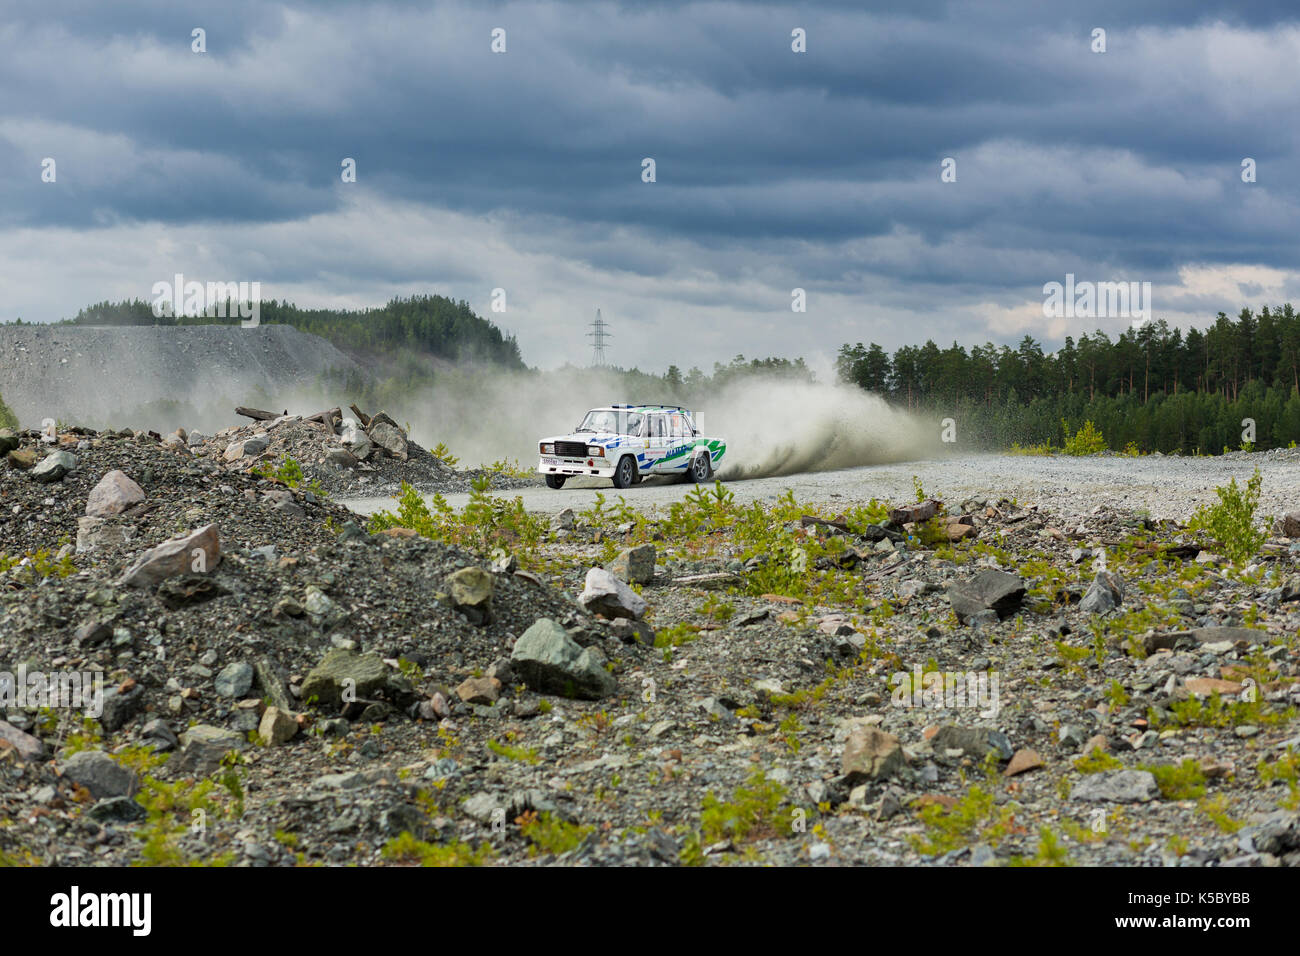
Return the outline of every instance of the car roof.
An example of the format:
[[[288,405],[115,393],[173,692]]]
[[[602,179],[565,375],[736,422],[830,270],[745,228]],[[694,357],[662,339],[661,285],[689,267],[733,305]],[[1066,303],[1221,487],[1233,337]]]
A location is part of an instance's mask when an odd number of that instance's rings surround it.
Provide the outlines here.
[[[643,413],[656,412],[667,412],[676,411],[691,415],[690,410],[681,406],[671,405],[627,404],[613,404],[613,405],[591,409],[591,411],[634,411]]]

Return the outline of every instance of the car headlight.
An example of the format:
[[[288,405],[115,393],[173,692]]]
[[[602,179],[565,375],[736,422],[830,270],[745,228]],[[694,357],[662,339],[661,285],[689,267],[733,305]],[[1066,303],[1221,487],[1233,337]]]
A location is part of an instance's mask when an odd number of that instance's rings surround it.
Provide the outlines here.
[[[555,455],[555,444],[543,443],[540,446],[540,453],[544,455]]]
[[[594,456],[603,457],[605,453],[604,448],[599,446],[588,446],[587,450],[588,456]]]

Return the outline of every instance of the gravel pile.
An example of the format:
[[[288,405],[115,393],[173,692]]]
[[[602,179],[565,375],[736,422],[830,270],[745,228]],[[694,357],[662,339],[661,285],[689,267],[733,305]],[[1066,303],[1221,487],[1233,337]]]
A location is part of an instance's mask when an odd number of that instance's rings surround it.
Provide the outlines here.
[[[0,563],[0,672],[102,671],[108,693],[93,721],[75,709],[0,702],[0,853],[5,861],[77,865],[201,861],[246,865],[426,863],[673,865],[684,863],[1004,865],[1019,859],[1104,865],[1300,865],[1295,751],[1300,751],[1300,514],[1279,525],[1251,565],[1238,569],[1197,547],[1177,524],[1113,507],[1062,515],[1035,502],[988,494],[906,507],[867,527],[825,510],[777,525],[814,554],[796,573],[840,583],[834,597],[800,600],[750,586],[785,554],[747,554],[725,527],[683,538],[665,513],[558,514],[535,552],[478,556],[396,530],[368,536],[348,508],[228,464],[150,437],[85,434],[0,436],[0,552],[24,561]],[[934,697],[934,675],[954,675],[952,695]],[[206,825],[194,830],[190,810],[202,798]]]

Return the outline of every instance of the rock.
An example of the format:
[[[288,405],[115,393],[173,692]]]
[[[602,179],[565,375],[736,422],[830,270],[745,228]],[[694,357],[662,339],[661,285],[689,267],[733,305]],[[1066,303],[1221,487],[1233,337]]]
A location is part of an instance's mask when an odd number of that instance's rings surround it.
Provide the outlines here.
[[[264,504],[268,504],[273,511],[288,518],[301,518],[306,514],[305,509],[296,500],[292,492],[287,489],[275,489],[265,493],[262,500]]]
[[[159,583],[157,594],[161,602],[170,609],[193,606],[230,593],[209,576],[201,574],[182,574]]]
[[[93,619],[80,625],[74,633],[74,640],[79,647],[90,647],[104,643],[112,637],[113,629],[106,623],[97,619]]]
[[[604,567],[620,580],[632,583],[647,584],[652,582],[654,577],[656,552],[653,544],[644,544],[624,550]]]
[[[352,650],[336,648],[326,653],[321,662],[308,674],[301,687],[302,700],[310,702],[313,697],[322,706],[339,709],[345,701],[345,696],[351,699],[368,699],[389,689],[392,679],[388,668],[377,654],[371,653],[360,654]]]
[[[1208,697],[1215,693],[1225,696],[1234,697],[1241,692],[1243,686],[1241,682],[1215,678],[1197,677],[1189,677],[1184,682],[1184,687],[1188,693],[1198,697]]]
[[[1019,607],[1025,593],[1024,582],[1018,576],[993,569],[984,569],[968,582],[960,583],[955,582],[948,587],[948,594],[951,605],[959,620],[963,623],[970,617],[984,610],[994,610],[1000,619],[1007,617]]]
[[[232,442],[228,445],[223,454],[224,460],[232,462],[237,461],[244,457],[260,454],[268,447],[270,441],[264,436],[256,436],[249,438]]]
[[[340,437],[343,447],[359,460],[364,460],[370,456],[373,450],[373,446],[367,436],[354,424],[349,424],[343,428]]]
[[[614,618],[609,625],[609,631],[612,636],[617,638],[626,644],[641,644],[648,647],[653,645],[655,637],[655,631],[649,624],[643,621],[636,621],[626,618]]]
[[[37,460],[35,451],[31,449],[18,449],[10,451],[6,454],[5,459],[10,467],[21,470],[27,470],[34,467]]]
[[[249,745],[247,739],[239,733],[211,725],[199,724],[190,728],[180,735],[181,751],[173,757],[169,764],[179,773],[207,776],[219,768],[224,757],[231,751],[241,751]]]
[[[1290,538],[1300,538],[1300,512],[1291,512],[1286,514],[1275,522],[1274,533],[1279,533],[1283,536]],[[0,450],[3,450],[3,445],[0,443]]]
[[[1300,575],[1292,575],[1285,582],[1280,590],[1279,598],[1280,602],[1285,603],[1300,600]]]
[[[268,746],[277,746],[289,742],[298,732],[299,726],[295,715],[275,707],[268,707],[262,716],[258,729],[259,736]]]
[[[56,451],[48,455],[31,469],[30,478],[42,483],[50,483],[61,480],[65,476],[76,468],[77,458],[69,452],[63,451]]]
[[[144,688],[137,684],[125,690],[115,687],[105,692],[103,699],[103,708],[99,718],[101,724],[108,732],[114,732],[122,728],[144,707]]]
[[[1036,751],[1027,748],[1016,751],[1003,771],[1004,776],[1015,776],[1028,771],[1043,767],[1044,763]]]
[[[552,517],[549,527],[553,531],[572,531],[576,526],[576,518],[572,508],[565,508]]]
[[[88,812],[91,818],[102,823],[132,823],[144,820],[147,816],[147,810],[132,796],[119,796],[98,801]]]
[[[444,582],[450,597],[452,606],[472,623],[481,626],[491,622],[491,598],[494,590],[495,578],[488,572],[476,566],[472,566],[459,569],[448,576]]]
[[[169,540],[139,556],[120,579],[119,584],[136,587],[147,587],[152,586],[169,577],[189,572],[208,573],[215,569],[221,559],[218,533],[216,524],[209,524],[185,536]]]
[[[268,658],[260,658],[255,665],[255,671],[258,683],[265,697],[269,699],[271,705],[286,711],[292,710],[293,705],[285,682],[274,663]]]
[[[852,731],[846,741],[841,766],[843,774],[849,779],[845,781],[851,785],[864,781],[889,777],[903,768],[906,759],[898,738],[873,726],[859,726]]]
[[[1010,760],[1014,751],[1007,736],[1002,732],[985,728],[975,728],[945,725],[935,733],[930,742],[933,749],[937,754],[950,750],[960,750],[965,755],[976,761],[981,761],[991,752],[997,752],[1000,761]]]
[[[567,695],[588,699],[599,699],[615,692],[618,681],[604,668],[602,656],[595,648],[581,648],[558,623],[548,618],[541,618],[528,628],[515,644],[510,661],[515,672],[528,687],[543,693]]]
[[[242,699],[248,692],[252,685],[254,676],[254,667],[246,661],[236,661],[223,668],[217,676],[214,683],[216,691],[221,696],[238,699]]]
[[[304,591],[302,607],[314,625],[326,630],[339,624],[347,618],[347,612],[341,608],[316,585],[309,585]]]
[[[118,515],[132,506],[145,500],[145,493],[133,480],[120,470],[110,470],[90,492],[85,510],[86,516],[103,517]]]
[[[1071,791],[1070,799],[1083,801],[1128,803],[1145,802],[1159,798],[1159,788],[1154,776],[1149,771],[1117,770],[1086,775]]]
[[[160,718],[155,718],[145,723],[140,735],[146,740],[154,744],[154,749],[159,752],[167,752],[174,749],[179,743],[178,738],[165,721]]]
[[[1095,576],[1093,581],[1078,606],[1081,613],[1100,614],[1113,610],[1122,604],[1124,595],[1124,585],[1122,579],[1114,572],[1100,571]]]
[[[0,428],[0,455],[6,455],[10,452],[19,448],[20,440],[18,436],[9,428]]]
[[[84,750],[74,754],[63,763],[60,769],[62,777],[85,789],[96,799],[131,796],[138,790],[139,782],[137,775],[114,761],[105,752]]]
[[[385,422],[375,422],[373,420],[367,434],[372,442],[385,450],[391,457],[404,461],[409,459],[407,437],[403,431],[392,424]]]
[[[31,762],[40,759],[44,753],[44,744],[37,738],[15,727],[4,720],[0,720],[0,740],[14,748],[21,762]]]
[[[456,693],[463,702],[471,704],[490,705],[496,702],[499,697],[502,686],[501,681],[491,677],[474,678],[472,677],[462,682],[456,689]]]
[[[976,535],[976,530],[974,526],[962,523],[951,523],[946,526],[945,530],[949,541],[956,542]]]
[[[133,528],[100,518],[89,516],[82,516],[77,519],[78,527],[76,551],[80,553],[100,548],[121,546],[128,543],[133,533]]]
[[[642,597],[604,568],[591,568],[586,576],[584,589],[578,601],[588,611],[601,614],[608,618],[623,617],[639,621],[646,609],[646,602]]]
[[[351,468],[356,466],[359,459],[347,448],[327,444],[325,456],[327,463],[341,468]]]
[[[942,503],[934,499],[928,499],[921,502],[890,509],[889,514],[889,519],[899,526],[911,522],[922,522],[933,518],[937,513]]]

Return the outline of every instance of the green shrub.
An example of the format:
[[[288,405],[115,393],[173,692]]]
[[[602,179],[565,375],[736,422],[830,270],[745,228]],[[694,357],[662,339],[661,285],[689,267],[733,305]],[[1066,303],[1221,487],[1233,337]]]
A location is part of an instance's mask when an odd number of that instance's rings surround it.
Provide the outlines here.
[[[1208,538],[1225,557],[1235,562],[1247,560],[1256,554],[1266,539],[1266,533],[1255,525],[1254,520],[1259,501],[1262,478],[1257,467],[1244,489],[1238,487],[1234,477],[1227,487],[1216,488],[1219,503],[1198,508],[1187,525],[1194,534]]]
[[[0,396],[0,428],[4,428],[17,429],[19,424],[16,416],[4,401],[2,396]]]
[[[1063,451],[1066,455],[1079,456],[1094,454],[1105,450],[1107,446],[1103,435],[1089,419],[1071,438],[1068,422],[1061,421],[1066,438]]]

